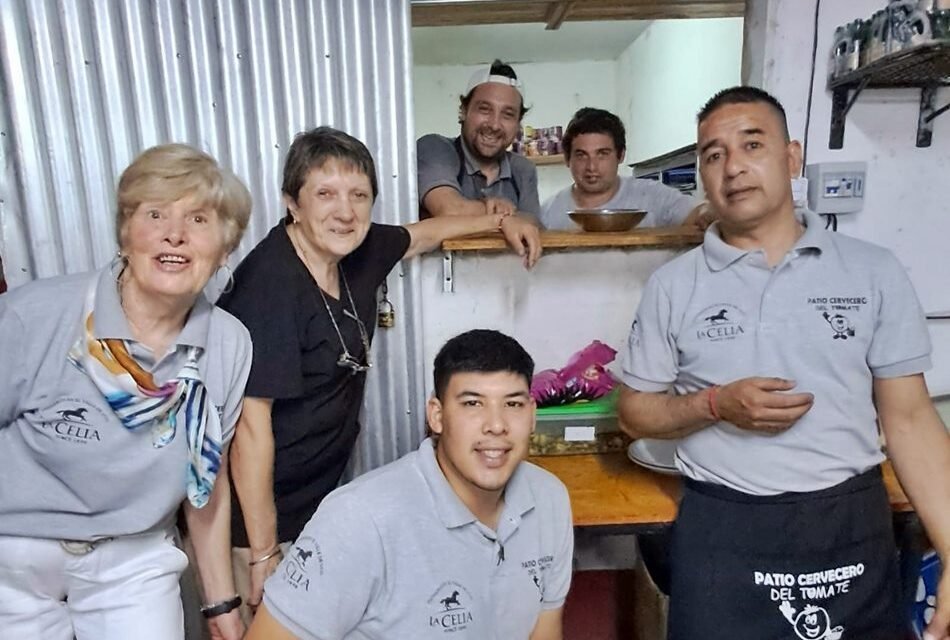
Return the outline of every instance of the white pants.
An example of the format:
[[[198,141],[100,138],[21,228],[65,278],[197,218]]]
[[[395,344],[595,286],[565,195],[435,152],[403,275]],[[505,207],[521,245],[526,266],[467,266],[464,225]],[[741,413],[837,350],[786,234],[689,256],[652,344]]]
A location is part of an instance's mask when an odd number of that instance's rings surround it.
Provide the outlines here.
[[[70,554],[57,540],[4,536],[0,536],[0,637],[4,640],[101,640],[183,640],[183,621],[179,590],[179,576],[188,564],[186,555],[176,547],[172,532],[156,532],[142,535],[116,538],[102,543],[83,555]]]

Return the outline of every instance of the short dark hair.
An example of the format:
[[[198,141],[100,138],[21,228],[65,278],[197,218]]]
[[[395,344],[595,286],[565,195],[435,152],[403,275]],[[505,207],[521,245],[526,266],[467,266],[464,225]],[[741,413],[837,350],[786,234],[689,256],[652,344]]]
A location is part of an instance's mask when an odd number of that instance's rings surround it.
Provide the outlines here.
[[[570,157],[573,139],[579,135],[591,133],[609,135],[613,140],[618,156],[625,152],[626,133],[625,128],[619,117],[612,113],[603,109],[588,107],[583,107],[576,112],[568,124],[562,139],[562,143],[565,157]]]
[[[496,58],[492,63],[489,71],[489,75],[499,75],[514,80],[518,79],[517,75],[511,66]],[[467,111],[472,95],[477,87],[473,87],[466,95],[459,95],[461,111]],[[524,105],[523,94],[519,91],[521,98],[521,103],[519,117],[519,122],[530,109]]]
[[[453,374],[476,372],[486,373],[507,372],[513,373],[524,378],[529,388],[534,370],[534,361],[522,346],[513,338],[495,330],[477,329],[460,334],[448,340],[435,357],[434,366],[434,377],[435,395],[441,401]]]
[[[297,134],[288,152],[283,171],[282,192],[291,198],[296,202],[311,170],[321,168],[328,160],[335,160],[367,176],[370,180],[374,202],[378,194],[378,185],[374,161],[367,147],[358,139],[340,130],[325,125]]]
[[[713,112],[726,105],[737,104],[764,103],[771,107],[779,118],[782,125],[786,141],[790,141],[790,138],[785,110],[781,104],[774,96],[763,90],[755,87],[742,85],[724,89],[715,94],[703,107],[697,115],[697,124],[702,124]]]

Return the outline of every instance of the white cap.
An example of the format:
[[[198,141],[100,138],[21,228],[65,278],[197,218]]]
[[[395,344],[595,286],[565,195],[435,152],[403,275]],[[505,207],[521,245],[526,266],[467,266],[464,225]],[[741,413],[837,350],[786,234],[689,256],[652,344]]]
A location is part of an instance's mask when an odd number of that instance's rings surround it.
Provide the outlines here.
[[[471,76],[468,82],[465,95],[469,95],[474,88],[483,83],[496,83],[513,87],[523,96],[523,85],[520,80],[501,75],[491,73],[491,65],[476,70]]]

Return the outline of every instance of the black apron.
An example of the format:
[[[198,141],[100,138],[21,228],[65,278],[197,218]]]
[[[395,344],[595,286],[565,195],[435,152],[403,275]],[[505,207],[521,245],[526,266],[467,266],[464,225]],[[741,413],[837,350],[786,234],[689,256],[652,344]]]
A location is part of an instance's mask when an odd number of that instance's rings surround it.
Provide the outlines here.
[[[898,564],[890,508],[879,467],[833,487],[815,492],[754,496],[716,485],[687,479],[673,534],[671,554],[672,568],[668,640],[903,640],[907,628],[901,605]]]

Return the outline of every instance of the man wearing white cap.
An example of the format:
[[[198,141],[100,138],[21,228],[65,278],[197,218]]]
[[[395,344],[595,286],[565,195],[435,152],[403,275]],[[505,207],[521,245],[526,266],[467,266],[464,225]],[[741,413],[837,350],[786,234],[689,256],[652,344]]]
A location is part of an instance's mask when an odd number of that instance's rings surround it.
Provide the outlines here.
[[[417,141],[418,175],[418,190],[421,216],[488,214],[521,212],[536,216],[540,213],[536,170],[531,161],[506,151],[518,132],[522,118],[527,110],[524,105],[521,83],[510,66],[496,59],[490,67],[479,68],[470,78],[465,95],[460,96],[459,119],[462,134],[454,139],[435,134],[425,135]]]

